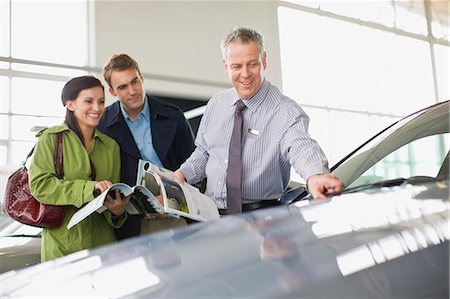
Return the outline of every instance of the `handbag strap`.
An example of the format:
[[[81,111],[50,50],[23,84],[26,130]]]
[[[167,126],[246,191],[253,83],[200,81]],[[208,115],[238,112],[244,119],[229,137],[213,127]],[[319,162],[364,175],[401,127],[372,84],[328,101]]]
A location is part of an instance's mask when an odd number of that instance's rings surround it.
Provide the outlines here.
[[[63,156],[63,132],[60,132],[56,134],[56,142],[54,156],[54,162],[57,176],[60,180],[64,178]],[[20,166],[25,167],[27,160],[30,158],[34,151],[35,147],[35,145],[34,145]]]
[[[35,147],[35,145],[34,145],[28,154],[23,162],[22,161],[21,167],[25,167],[26,165],[27,160],[30,158],[34,151]]]
[[[56,134],[56,143],[55,147],[54,160],[57,177],[60,179],[64,179],[64,175],[63,154],[63,132],[60,132]]]

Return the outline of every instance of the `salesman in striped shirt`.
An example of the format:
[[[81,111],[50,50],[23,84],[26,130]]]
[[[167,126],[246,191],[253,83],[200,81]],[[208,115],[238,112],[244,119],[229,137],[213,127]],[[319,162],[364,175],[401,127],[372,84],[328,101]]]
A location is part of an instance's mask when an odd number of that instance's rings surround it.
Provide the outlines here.
[[[232,84],[233,88],[219,92],[210,99],[200,124],[195,143],[196,149],[175,173],[180,182],[186,181],[192,184],[199,182],[206,177],[207,181],[205,194],[215,199],[221,215],[238,213],[278,205],[278,200],[286,189],[290,180],[290,171],[291,165],[297,173],[307,181],[307,189],[315,199],[324,198],[330,193],[343,191],[343,184],[337,177],[329,173],[328,161],[319,145],[308,133],[309,117],[297,103],[283,94],[263,76],[267,64],[262,35],[251,28],[237,27],[227,33],[221,44],[223,58],[222,62]],[[244,103],[242,117],[243,118],[239,170],[239,208],[230,208],[236,203],[230,203],[231,197],[235,197],[227,186],[228,179],[227,174],[229,164],[231,165],[230,145],[235,118],[236,105],[241,101]]]

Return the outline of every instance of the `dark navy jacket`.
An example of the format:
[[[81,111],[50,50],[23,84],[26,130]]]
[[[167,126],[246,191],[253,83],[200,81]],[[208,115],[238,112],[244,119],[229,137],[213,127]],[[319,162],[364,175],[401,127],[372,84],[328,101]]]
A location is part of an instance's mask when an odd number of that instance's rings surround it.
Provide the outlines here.
[[[151,118],[151,129],[153,145],[165,169],[176,170],[190,155],[194,149],[194,134],[188,122],[179,108],[169,103],[166,103],[147,95]],[[138,161],[141,157],[137,146],[121,112],[120,106],[120,102],[117,101],[106,108],[105,114],[97,128],[102,132],[111,137],[119,144],[121,152],[121,181],[131,186],[136,185],[136,180]],[[137,230],[137,220],[135,220],[134,232],[125,233],[124,237],[140,234]],[[127,224],[125,224],[121,230],[127,230]],[[117,235],[118,239],[122,239],[122,236]]]

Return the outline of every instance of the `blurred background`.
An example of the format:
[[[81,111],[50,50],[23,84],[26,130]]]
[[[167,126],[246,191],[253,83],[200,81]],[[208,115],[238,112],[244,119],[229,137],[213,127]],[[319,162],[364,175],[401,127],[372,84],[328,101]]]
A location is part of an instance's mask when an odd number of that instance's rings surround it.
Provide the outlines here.
[[[45,1],[0,0],[0,188],[3,197],[5,182],[11,171],[19,166],[34,143],[36,128],[58,124],[63,120],[65,112],[60,99],[60,92],[65,82],[72,77],[91,73],[102,80],[101,69],[112,54],[126,53],[137,60],[145,78],[145,87],[150,94],[179,105],[186,112],[195,132],[204,107],[210,97],[218,91],[231,86],[221,64],[220,42],[225,33],[236,26],[250,26],[260,31],[264,36],[268,60],[266,78],[301,105],[311,118],[310,132],[319,142],[330,161],[330,166],[383,127],[418,109],[449,98],[449,61],[450,57],[449,0],[381,1],[105,1],[101,0]],[[390,162],[398,165],[408,163],[408,150]],[[442,144],[436,143],[436,147],[423,150],[439,151]],[[108,104],[116,100],[107,93]]]

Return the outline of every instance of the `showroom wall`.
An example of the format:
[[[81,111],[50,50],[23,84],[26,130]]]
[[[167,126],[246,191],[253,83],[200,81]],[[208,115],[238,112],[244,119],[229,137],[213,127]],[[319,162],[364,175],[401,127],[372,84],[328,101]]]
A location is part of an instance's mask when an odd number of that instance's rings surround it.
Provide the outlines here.
[[[221,62],[220,42],[226,32],[236,26],[249,26],[259,30],[265,37],[268,59],[267,78],[275,84],[281,87],[281,72],[276,1],[197,1],[182,2],[162,1],[95,1],[95,8],[95,60],[94,65],[101,67],[113,53],[127,53],[137,60],[146,78],[146,88],[157,94],[182,97],[207,99],[217,91],[230,86]]]

